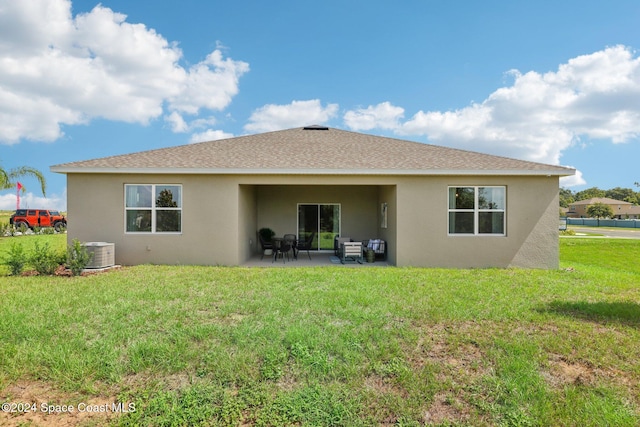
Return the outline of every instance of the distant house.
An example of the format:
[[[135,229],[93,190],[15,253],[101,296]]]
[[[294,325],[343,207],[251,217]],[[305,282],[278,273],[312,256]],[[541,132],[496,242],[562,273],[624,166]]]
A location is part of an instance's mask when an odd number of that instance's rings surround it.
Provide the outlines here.
[[[558,268],[558,199],[559,177],[575,174],[573,169],[318,126],[311,126],[51,166],[51,171],[67,174],[69,226],[67,239],[114,242],[117,263],[128,265],[145,263],[223,265],[241,265],[260,251],[255,232],[262,227],[270,227],[279,235],[292,232],[302,238],[315,231],[314,249],[319,252],[332,249],[334,236],[341,235],[357,240],[377,238],[387,241],[388,262],[400,266],[445,267],[507,267]]]
[[[636,219],[640,218],[640,206],[634,205],[631,203],[609,198],[591,198],[571,203],[566,216],[573,218],[589,218],[587,211],[589,207],[597,203],[601,203],[610,206],[612,209],[614,214],[613,218],[618,219]]]

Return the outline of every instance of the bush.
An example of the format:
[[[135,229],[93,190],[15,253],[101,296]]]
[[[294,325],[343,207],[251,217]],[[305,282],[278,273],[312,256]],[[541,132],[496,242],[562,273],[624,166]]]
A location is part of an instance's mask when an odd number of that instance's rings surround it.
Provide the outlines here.
[[[12,275],[20,275],[22,272],[26,263],[26,258],[23,246],[21,244],[15,243],[12,243],[8,252],[8,256],[4,257],[4,264],[8,266]]]
[[[264,242],[271,242],[272,238],[274,237],[276,233],[271,229],[266,227],[262,228],[258,231],[258,232]]]
[[[42,247],[36,240],[33,251],[29,260],[31,264],[39,274],[48,275],[54,274],[58,266],[64,263],[64,257],[52,250],[51,250],[48,242],[43,244]]]
[[[67,258],[66,263],[68,267],[71,271],[74,276],[80,275],[82,272],[91,261],[93,257],[93,253],[89,253],[79,240],[74,239],[72,243],[67,250]]]
[[[55,230],[53,227],[45,227],[41,229],[41,234],[46,235],[51,235],[55,234],[56,231]]]

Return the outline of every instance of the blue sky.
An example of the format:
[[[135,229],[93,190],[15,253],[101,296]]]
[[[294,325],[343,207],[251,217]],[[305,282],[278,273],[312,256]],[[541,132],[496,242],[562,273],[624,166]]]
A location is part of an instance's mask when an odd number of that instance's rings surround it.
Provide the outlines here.
[[[454,147],[577,168],[578,174],[560,184],[573,190],[596,186],[601,188],[632,187],[640,178],[637,165],[640,154],[640,5],[639,1],[415,1],[221,1],[75,0],[0,0],[0,163],[5,170],[26,164],[45,172],[48,183],[47,199],[43,198],[34,179],[24,179],[23,206],[66,209],[66,176],[48,172],[51,165],[74,161],[313,124]],[[0,209],[15,209],[15,192],[0,192]]]

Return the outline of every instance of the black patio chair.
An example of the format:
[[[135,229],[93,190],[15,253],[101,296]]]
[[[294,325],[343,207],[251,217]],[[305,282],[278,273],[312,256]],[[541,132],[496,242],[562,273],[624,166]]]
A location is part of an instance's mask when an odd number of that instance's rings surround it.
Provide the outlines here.
[[[312,244],[315,237],[316,233],[314,230],[306,240],[299,240],[297,243],[297,251],[306,250],[309,258],[311,261],[310,252],[309,252],[312,248]]]
[[[282,255],[283,263],[285,262],[285,255],[287,260],[289,258],[289,253],[292,249],[292,245],[291,240],[286,240],[283,238],[274,238],[274,257],[272,262],[276,261],[280,255]]]
[[[273,250],[274,248],[274,246],[272,242],[268,242],[264,240],[264,239],[260,233],[258,233],[259,241],[262,249],[261,260],[263,259],[264,255],[266,249],[270,249]]]
[[[290,251],[291,251],[294,259],[297,259],[297,251],[296,253],[297,245],[296,236],[293,234],[286,234],[283,236],[283,240],[285,244],[284,249],[286,249],[287,257],[289,252]]]

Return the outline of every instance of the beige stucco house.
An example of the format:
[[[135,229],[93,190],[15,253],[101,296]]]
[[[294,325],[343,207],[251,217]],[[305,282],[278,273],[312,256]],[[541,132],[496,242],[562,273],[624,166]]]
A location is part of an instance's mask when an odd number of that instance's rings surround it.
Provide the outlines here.
[[[304,237],[315,231],[319,238],[313,242],[318,251],[332,249],[334,235],[348,236],[355,240],[384,239],[387,243],[387,260],[397,266],[454,267],[509,267],[558,268],[558,199],[559,177],[574,174],[573,169],[318,126],[285,130],[52,166],[51,171],[67,174],[69,227],[68,240],[115,242],[116,263],[127,265],[146,263],[222,265],[241,265],[260,251],[255,232],[262,227],[272,228],[279,236],[289,232]]]
[[[636,219],[640,218],[640,206],[633,205],[632,203],[609,198],[591,198],[571,203],[567,212],[567,217],[578,218],[589,218],[587,211],[589,207],[597,203],[604,204],[610,206],[613,212],[613,218],[618,219]]]

